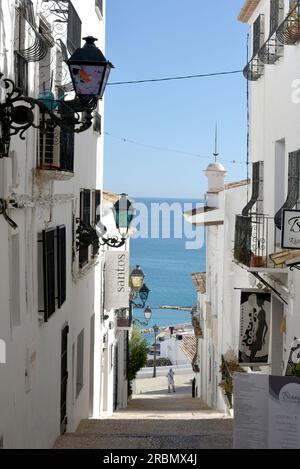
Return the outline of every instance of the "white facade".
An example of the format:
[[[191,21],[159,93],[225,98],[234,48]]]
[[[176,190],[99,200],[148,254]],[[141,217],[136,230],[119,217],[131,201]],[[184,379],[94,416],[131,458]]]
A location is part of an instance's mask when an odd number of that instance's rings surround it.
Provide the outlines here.
[[[182,350],[182,337],[185,337],[191,334],[183,333],[178,332],[178,335],[167,338],[160,342],[160,358],[168,358],[174,366],[189,365],[191,361],[187,357]]]
[[[273,217],[277,216],[277,225],[281,223],[282,208],[299,209],[299,188],[300,172],[298,164],[300,144],[300,137],[298,129],[298,122],[300,117],[299,96],[299,76],[298,65],[300,58],[300,49],[298,29],[299,19],[299,2],[284,0],[278,2],[277,8],[278,22],[270,22],[272,14],[272,1],[261,0],[253,2],[247,1],[238,19],[249,24],[253,41],[255,39],[254,23],[261,23],[257,52],[253,48],[253,57],[248,67],[260,56],[260,65],[259,76],[250,77],[250,154],[252,162],[263,162],[263,176],[260,182],[261,200],[256,202],[259,213],[270,217],[269,223],[271,227],[269,234],[265,236],[268,252],[273,260],[282,256],[282,264],[270,262],[270,256],[266,256],[266,262],[258,269],[247,266],[248,270],[256,270],[268,284],[276,290],[272,296],[271,366],[269,372],[280,375],[284,374],[293,338],[300,336],[300,321],[298,313],[300,305],[300,277],[298,269],[292,272],[287,268],[286,261],[291,261],[298,256],[296,251],[287,252],[281,248],[281,230],[275,227]],[[268,47],[273,54],[272,59],[275,63],[270,65],[262,52]],[[295,165],[289,169],[293,152]],[[268,45],[276,42],[276,50]],[[274,231],[277,235],[274,245]]]
[[[208,178],[208,190],[206,194],[207,203],[205,208],[192,216],[188,214],[185,215],[189,222],[205,227],[206,233],[206,272],[193,275],[199,278],[199,283],[194,280],[198,295],[197,311],[194,312],[194,317],[198,319],[204,338],[198,338],[198,363],[199,371],[196,375],[197,394],[207,405],[222,411],[226,411],[227,403],[219,386],[221,379],[220,367],[222,363],[222,356],[238,355],[239,333],[239,318],[240,310],[238,297],[241,288],[249,288],[249,278],[247,272],[233,262],[233,247],[235,220],[235,214],[240,212],[247,199],[247,181],[224,185],[225,169],[218,163],[211,163],[205,173]],[[214,184],[218,181],[217,188]]]
[[[54,146],[50,168],[41,151],[38,132],[33,129],[27,130],[24,142],[17,136],[13,137],[9,157],[0,159],[0,198],[9,204],[8,214],[19,227],[12,229],[0,214],[0,231],[2,276],[0,282],[0,342],[6,350],[6,364],[0,363],[0,445],[6,448],[47,448],[52,446],[60,431],[75,431],[82,418],[97,417],[113,411],[113,398],[116,343],[120,340],[119,350],[124,350],[124,337],[118,337],[114,320],[114,312],[109,313],[109,320],[105,320],[103,292],[104,272],[104,252],[95,253],[91,245],[84,251],[76,249],[76,233],[78,218],[92,224],[98,219],[96,210],[103,187],[103,139],[95,118],[92,128],[75,136],[74,168],[65,170],[62,166],[62,150]],[[68,9],[67,2],[32,0],[36,28],[43,20],[49,29],[46,33],[52,37],[46,58],[25,64],[28,74],[28,81],[22,71],[18,81],[28,82],[28,96],[37,97],[51,88],[57,97],[58,87],[71,81],[62,59],[63,51],[60,40],[67,45],[67,23],[57,23],[49,10],[52,5]],[[16,80],[15,54],[22,62],[22,50],[28,50],[36,39],[33,23],[22,9],[23,1],[16,1],[16,6],[21,8],[20,20],[13,0],[3,0],[0,6],[0,70],[5,77]],[[77,40],[90,34],[99,39],[97,45],[105,54],[105,2],[74,0],[73,5],[82,23],[81,33],[76,25],[72,38]],[[56,250],[60,246],[60,256],[56,257],[54,252],[46,259],[54,261],[52,274],[55,280],[51,285],[44,282],[46,265],[42,255],[45,244],[42,240],[42,233],[49,229]],[[64,286],[64,280],[58,280],[58,268],[65,268],[65,294],[60,292],[55,300],[54,309],[45,323],[45,299],[42,293],[46,289],[52,299],[53,293],[50,287]],[[65,227],[66,237],[58,244],[56,231],[58,227]],[[126,405],[127,396],[122,387],[120,403]],[[98,104],[98,113],[103,118],[103,102]],[[66,384],[66,410],[62,401]],[[66,343],[62,345],[62,331],[65,331]],[[2,101],[5,90],[0,90]],[[62,369],[67,372],[62,380]],[[62,356],[65,345],[67,354]]]

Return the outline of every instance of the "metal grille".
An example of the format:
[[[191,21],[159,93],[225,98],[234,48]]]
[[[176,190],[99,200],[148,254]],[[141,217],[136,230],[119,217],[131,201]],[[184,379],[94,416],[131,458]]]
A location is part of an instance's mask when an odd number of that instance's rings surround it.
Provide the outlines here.
[[[54,314],[55,310],[55,229],[50,229],[48,230],[43,230],[42,234],[43,250],[43,277],[44,299],[44,317],[45,323]]]
[[[279,41],[284,44],[289,45],[293,45],[297,43],[300,39],[300,2],[296,0],[290,0],[290,9],[288,14],[284,21],[279,26],[276,34]]]
[[[70,1],[68,9],[68,19],[67,42],[67,47],[70,54],[74,53],[76,49],[80,48],[81,44],[81,29],[82,23],[80,18],[72,3]]]
[[[275,217],[275,223],[277,228],[281,230],[282,226],[282,214],[285,209],[293,209],[299,201],[299,194],[300,172],[300,150],[290,153],[289,156],[288,182],[288,191],[287,198],[284,204],[281,208],[277,213]]]
[[[57,127],[53,127],[50,121],[49,123],[46,123],[45,129],[39,133],[39,168],[45,170],[49,169],[60,170],[60,129]]]
[[[57,273],[58,295],[58,307],[60,308],[66,300],[66,226],[62,225],[62,226],[57,227]]]

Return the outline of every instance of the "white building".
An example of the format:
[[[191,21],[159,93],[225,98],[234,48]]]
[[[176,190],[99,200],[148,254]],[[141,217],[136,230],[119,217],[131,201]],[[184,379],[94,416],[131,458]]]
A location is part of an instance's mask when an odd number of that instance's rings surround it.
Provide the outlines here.
[[[223,411],[227,409],[228,403],[219,385],[221,378],[220,367],[222,363],[222,356],[228,358],[232,355],[238,356],[239,334],[239,320],[240,308],[238,299],[239,289],[249,287],[248,274],[241,268],[233,263],[233,257],[235,214],[239,212],[247,200],[247,181],[225,184],[225,168],[219,163],[211,163],[205,171],[208,181],[208,187],[205,206],[195,212],[185,214],[186,219],[196,225],[205,227],[206,253],[206,272],[191,274],[198,296],[197,308],[193,310],[193,323],[198,343],[197,349],[198,359],[195,363],[197,395],[210,406]]]
[[[103,103],[99,102],[90,130],[74,135],[58,128],[48,129],[46,135],[30,128],[25,133],[26,140],[13,136],[8,157],[0,158],[0,263],[3,272],[0,281],[0,342],[2,352],[6,352],[6,364],[2,364],[4,353],[0,357],[0,446],[5,448],[50,448],[61,431],[75,431],[81,419],[113,412],[114,378],[117,360],[122,361],[125,348],[123,335],[119,348],[123,352],[116,355],[118,336],[113,312],[105,313],[103,296],[105,257],[103,251],[98,252],[97,243],[80,245],[80,223],[88,227],[99,220],[98,208],[103,188],[103,140],[101,136],[101,118],[103,117]],[[41,95],[48,96],[51,91],[57,99],[71,92],[70,77],[64,60],[82,45],[81,37],[93,35],[98,38],[97,46],[105,53],[105,0],[42,1],[42,0],[3,0],[0,6],[0,71],[6,77],[14,80],[24,94],[36,98]],[[126,405],[123,378],[120,405]],[[17,228],[10,226],[7,216],[17,224]],[[1,102],[6,92],[1,87]]]
[[[289,356],[292,341],[300,336],[300,319],[298,314],[300,303],[300,277],[298,269],[291,272],[288,266],[292,263],[297,263],[299,251],[283,249],[281,240],[283,229],[282,215],[285,209],[294,210],[299,208],[300,155],[300,137],[298,129],[298,122],[300,117],[299,96],[299,84],[300,36],[299,32],[300,16],[300,2],[292,0],[247,0],[239,14],[239,20],[249,24],[252,42],[250,60],[244,71],[245,77],[249,80],[250,96],[250,155],[253,165],[253,187],[251,199],[237,218],[235,241],[235,258],[243,267],[272,293],[270,365],[264,372],[279,375],[284,374]]]

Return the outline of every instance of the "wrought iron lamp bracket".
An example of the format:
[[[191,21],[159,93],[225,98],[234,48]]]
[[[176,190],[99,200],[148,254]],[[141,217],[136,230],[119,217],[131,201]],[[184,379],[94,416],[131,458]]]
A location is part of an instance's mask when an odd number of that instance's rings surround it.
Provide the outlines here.
[[[78,224],[76,231],[76,251],[79,251],[81,247],[87,247],[91,245],[98,245],[99,247],[99,240],[97,234],[95,230],[91,225],[87,225],[83,223],[80,219],[76,219],[77,226]]]
[[[4,103],[0,103],[0,127],[1,131],[0,142],[0,158],[9,156],[9,152],[11,137],[18,134],[22,140],[25,140],[25,132],[31,127],[46,132],[46,122],[50,120],[53,127],[59,127],[67,131],[74,133],[80,133],[91,127],[93,118],[93,112],[97,106],[97,98],[87,99],[81,99],[77,98],[69,101],[50,101],[50,105],[55,104],[60,108],[60,115],[54,112],[41,100],[30,97],[23,96],[21,91],[11,79],[3,78],[3,74],[0,73],[0,78],[7,92]],[[35,118],[34,111],[37,106],[40,112],[40,120],[39,124],[34,123]]]

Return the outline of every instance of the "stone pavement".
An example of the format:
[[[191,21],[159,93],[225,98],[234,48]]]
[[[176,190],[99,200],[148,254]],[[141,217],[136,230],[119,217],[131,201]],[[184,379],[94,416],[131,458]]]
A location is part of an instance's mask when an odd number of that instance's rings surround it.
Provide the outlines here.
[[[202,404],[200,400],[191,398],[191,384],[192,374],[175,375],[176,393],[167,394],[166,377],[140,379],[136,381],[133,398],[131,399],[127,409],[116,412],[110,418],[103,420],[88,420],[82,421],[76,433],[72,434],[67,434],[57,440],[55,448],[116,449],[220,449],[232,447],[232,435],[233,421],[225,415],[211,410]]]

